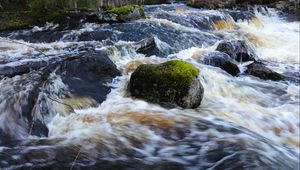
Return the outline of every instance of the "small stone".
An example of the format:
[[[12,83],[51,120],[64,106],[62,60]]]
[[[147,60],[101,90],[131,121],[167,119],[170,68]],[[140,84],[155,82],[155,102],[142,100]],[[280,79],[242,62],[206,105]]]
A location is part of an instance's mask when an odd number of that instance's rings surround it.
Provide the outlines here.
[[[204,56],[204,61],[203,59],[204,64],[209,65],[216,67],[218,67],[230,74],[234,76],[237,76],[240,72],[239,68],[236,63],[228,54],[220,52],[212,52]]]

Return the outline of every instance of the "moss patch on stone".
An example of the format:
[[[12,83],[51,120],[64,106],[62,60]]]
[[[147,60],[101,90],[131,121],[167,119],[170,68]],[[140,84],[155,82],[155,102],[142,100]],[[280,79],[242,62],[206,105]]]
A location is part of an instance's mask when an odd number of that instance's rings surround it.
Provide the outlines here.
[[[173,60],[165,63],[163,63],[157,66],[157,68],[155,68],[155,74],[156,76],[161,78],[165,84],[171,85],[175,82],[183,86],[187,86],[190,85],[197,75],[198,74],[198,70],[191,64],[180,60]]]
[[[141,14],[144,14],[144,8],[138,5],[128,5],[121,7],[117,8],[113,8],[107,11],[107,12],[112,13],[119,15],[125,15],[131,12],[134,12],[132,11],[136,8],[139,9]]]
[[[174,60],[163,63],[155,65],[156,64],[148,64],[140,65],[132,75],[130,82],[130,90],[133,95],[137,97],[142,97],[142,98],[146,96],[149,101],[160,102],[166,102],[178,100],[183,98],[187,94],[190,87],[192,83],[196,78],[198,74],[198,71],[193,65],[181,60]]]

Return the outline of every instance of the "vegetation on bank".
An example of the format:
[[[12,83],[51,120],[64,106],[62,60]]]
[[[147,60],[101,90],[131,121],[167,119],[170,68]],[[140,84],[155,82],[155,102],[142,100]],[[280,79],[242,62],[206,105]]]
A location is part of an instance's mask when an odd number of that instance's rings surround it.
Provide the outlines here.
[[[30,27],[31,26],[46,22],[51,21],[58,17],[63,16],[63,14],[69,11],[78,11],[91,12],[96,11],[99,6],[103,5],[100,0],[5,0],[2,2],[0,2],[0,7],[2,6],[2,9],[0,8],[0,31],[3,30],[21,29]],[[139,9],[141,14],[144,14],[144,9],[137,5],[128,5],[123,7],[115,8],[110,8],[108,12],[114,13],[118,15],[122,15],[127,14],[137,8]],[[119,4],[113,1],[109,1],[108,4],[103,4],[106,6],[114,6]],[[16,1],[20,1],[23,5],[17,5],[14,9],[14,5]],[[121,2],[119,3],[123,4],[126,2]]]
[[[42,14],[37,14],[30,11],[24,11],[20,12],[3,12],[1,13],[0,24],[0,31],[3,30],[8,30],[21,29],[28,28],[28,27],[49,21],[51,21],[58,17],[62,15],[62,13],[58,11],[46,11]]]
[[[121,7],[117,8],[113,8],[107,11],[110,13],[113,13],[119,15],[125,15],[131,12],[134,12],[132,11],[136,8],[139,9],[140,13],[143,14],[144,14],[144,8],[143,8],[138,5],[128,5]]]

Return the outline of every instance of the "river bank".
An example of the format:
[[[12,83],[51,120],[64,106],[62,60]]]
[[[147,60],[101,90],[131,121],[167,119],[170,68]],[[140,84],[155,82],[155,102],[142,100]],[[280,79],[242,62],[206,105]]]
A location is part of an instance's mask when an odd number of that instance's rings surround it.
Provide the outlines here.
[[[81,0],[71,0],[59,1],[53,0],[48,2],[32,0],[21,0],[17,2],[14,0],[7,0],[0,3],[0,30],[9,30],[22,29],[44,24],[44,23],[53,21],[56,22],[60,20],[66,20],[70,18],[74,18],[74,12],[76,17],[81,16],[80,18],[85,18],[89,13],[93,13],[100,9],[104,10],[134,4],[142,5],[153,4],[164,4],[177,2],[167,0],[163,1],[147,0],[129,0],[125,1],[115,0],[110,1],[98,0],[89,1]],[[254,8],[254,5],[266,5],[264,6],[275,8],[284,13],[281,14],[293,20],[299,21],[300,13],[299,14],[300,8],[299,1],[295,0],[291,1],[279,1],[275,0],[267,1],[234,1],[230,0],[226,1],[205,1],[192,0],[183,2],[190,6],[198,8],[217,9],[228,8],[226,9],[242,8],[247,9]]]

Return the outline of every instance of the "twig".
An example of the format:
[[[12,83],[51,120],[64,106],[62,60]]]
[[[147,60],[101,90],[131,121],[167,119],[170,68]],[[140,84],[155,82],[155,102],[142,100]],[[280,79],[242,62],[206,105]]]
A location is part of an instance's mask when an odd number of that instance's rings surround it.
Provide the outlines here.
[[[71,105],[64,103],[52,98],[49,96],[46,97],[55,102],[57,102],[61,104],[65,105],[72,109],[74,111],[75,110]]]
[[[71,170],[72,170],[75,165],[76,162],[78,158],[82,151],[82,149],[81,147],[77,154],[74,160],[70,169]]]

